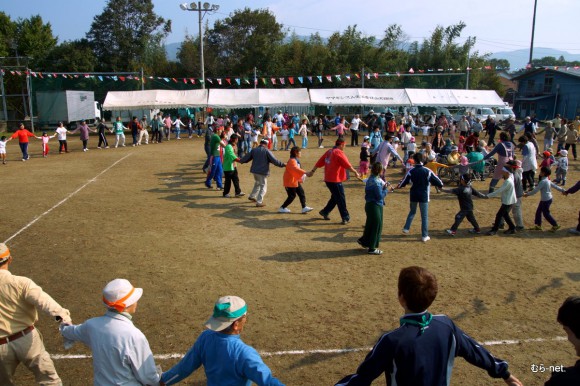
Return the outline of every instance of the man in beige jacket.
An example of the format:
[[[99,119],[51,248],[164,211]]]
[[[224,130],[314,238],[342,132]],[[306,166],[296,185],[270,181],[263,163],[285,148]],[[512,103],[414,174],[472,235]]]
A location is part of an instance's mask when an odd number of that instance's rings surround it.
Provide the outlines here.
[[[25,277],[12,275],[8,269],[13,259],[9,249],[4,243],[0,243],[0,385],[7,386],[15,384],[13,378],[17,365],[22,363],[34,374],[36,381],[39,385],[62,385],[53,363],[34,324],[38,319],[37,308],[54,317],[60,318],[65,323],[72,323],[69,311],[61,307],[57,302],[30,279]]]

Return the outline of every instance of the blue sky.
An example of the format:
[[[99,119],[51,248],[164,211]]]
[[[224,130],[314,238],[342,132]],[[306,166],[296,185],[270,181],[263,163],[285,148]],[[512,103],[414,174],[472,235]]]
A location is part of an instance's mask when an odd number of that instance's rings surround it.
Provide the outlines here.
[[[401,24],[410,40],[419,40],[428,37],[437,24],[447,26],[463,20],[467,25],[462,37],[477,36],[478,40],[476,48],[481,53],[529,49],[534,0],[413,0],[404,2],[387,0],[367,0],[363,2],[340,0],[249,0],[245,1],[217,0],[213,3],[221,5],[218,13],[207,17],[211,25],[214,20],[224,18],[233,11],[245,7],[270,9],[283,25],[300,35],[309,35],[317,31],[324,37],[336,31],[342,31],[349,25],[357,24],[360,31],[381,38],[386,27],[393,23]],[[0,0],[0,9],[14,19],[40,14],[45,22],[49,22],[60,41],[82,38],[89,29],[94,16],[102,12],[107,0]],[[578,37],[580,0],[538,0],[538,14],[536,22],[535,46],[559,49],[574,54],[580,54],[580,41]],[[179,8],[180,0],[153,0],[156,13],[172,21],[173,31],[166,40],[168,44],[182,41],[186,33],[197,34],[197,13],[183,11]]]

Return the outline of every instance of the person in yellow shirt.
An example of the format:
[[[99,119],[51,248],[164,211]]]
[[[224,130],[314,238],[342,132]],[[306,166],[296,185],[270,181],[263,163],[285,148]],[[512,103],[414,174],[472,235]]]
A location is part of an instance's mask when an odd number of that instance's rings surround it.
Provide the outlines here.
[[[13,377],[19,363],[23,363],[34,375],[37,383],[43,385],[63,385],[55,369],[53,362],[45,348],[41,337],[34,325],[38,319],[37,308],[65,323],[72,323],[69,311],[61,306],[39,286],[30,279],[25,277],[12,275],[8,269],[13,259],[9,249],[4,243],[0,243],[0,385],[14,385]]]

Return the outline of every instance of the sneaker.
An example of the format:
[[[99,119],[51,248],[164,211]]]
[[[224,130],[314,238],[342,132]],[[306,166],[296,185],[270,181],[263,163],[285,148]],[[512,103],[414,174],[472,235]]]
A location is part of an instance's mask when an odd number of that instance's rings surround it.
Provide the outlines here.
[[[542,227],[540,225],[536,225],[533,227],[529,228],[529,230],[536,231],[542,231]]]
[[[302,213],[304,214],[309,212],[313,210],[313,208],[307,206],[303,208],[302,209]]]
[[[552,232],[555,232],[562,227],[558,225],[554,225],[556,226],[551,226],[553,227],[549,230]]]
[[[245,196],[245,193],[244,192],[240,192],[240,193],[235,194],[235,197],[241,197]]]
[[[280,207],[278,211],[278,213],[291,213],[291,210],[287,208]]]
[[[374,249],[370,250],[366,253],[373,255],[382,255],[383,253],[383,251],[379,249]]]
[[[430,237],[428,236],[424,237],[423,236],[421,240],[423,240],[421,241],[425,243],[430,240]]]
[[[517,231],[519,232],[524,230],[525,228],[522,226],[516,226],[515,230],[516,228],[516,232]]]
[[[256,207],[265,207],[266,205],[267,204],[261,203],[256,203]]]
[[[222,196],[225,198],[231,198],[231,195],[230,194],[226,194]]]
[[[575,235],[580,235],[580,230],[579,232],[576,228],[572,228],[568,230],[568,233]]]
[[[468,232],[471,234],[481,234],[481,230],[479,229],[477,229],[473,228],[475,229],[470,229]]]
[[[360,240],[362,239],[357,239],[357,242],[360,246],[364,248],[368,248],[368,246],[364,245],[362,241]]]
[[[447,228],[446,233],[451,236],[455,236],[456,235],[456,231],[450,230],[452,229],[448,229]]]
[[[323,217],[324,220],[330,220],[330,219],[326,213],[325,214],[322,210],[320,212],[319,210],[319,214]]]
[[[497,234],[497,231],[491,230],[485,234],[488,236],[492,236]]]
[[[216,190],[221,191],[223,191],[223,187],[216,187]]]
[[[507,235],[511,235],[516,234],[516,233],[515,229],[507,229],[509,230],[505,230],[503,233]]]
[[[345,225],[349,223],[351,221],[347,219],[343,219],[341,222],[341,225]]]
[[[249,195],[248,200],[255,202],[256,202],[256,198],[250,196]]]
[[[103,149],[99,146],[96,148],[101,149]]]
[[[325,147],[323,146],[319,146],[319,149],[323,149]]]
[[[85,152],[89,149],[84,148],[86,149],[83,149],[83,152]]]
[[[403,227],[402,231],[403,235],[409,235],[409,231],[408,229],[404,229]]]

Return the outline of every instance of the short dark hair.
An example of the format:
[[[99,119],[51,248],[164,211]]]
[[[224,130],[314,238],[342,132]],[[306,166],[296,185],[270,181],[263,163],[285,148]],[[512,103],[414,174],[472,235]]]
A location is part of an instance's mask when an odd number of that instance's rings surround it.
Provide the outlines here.
[[[296,146],[295,146],[291,148],[290,153],[290,157],[291,157],[295,158],[300,151],[300,148]]]
[[[437,280],[434,274],[424,268],[416,266],[401,269],[398,280],[398,294],[404,298],[407,308],[413,312],[421,312],[426,310],[433,302],[437,295],[438,289]]]
[[[508,141],[509,139],[509,137],[507,133],[502,131],[499,136],[500,138],[500,140],[504,141]]]
[[[580,296],[569,296],[563,303],[560,307],[558,311],[557,317],[557,321],[564,326],[568,327],[575,335],[578,338],[580,338]]]
[[[346,142],[345,141],[345,140],[341,138],[340,138],[336,140],[335,145],[336,146],[338,146]]]
[[[380,162],[376,162],[372,164],[371,171],[372,175],[378,176],[383,170],[383,166]]]
[[[542,168],[541,166],[540,172],[545,176],[549,176],[551,175],[551,171],[550,167],[544,166]]]
[[[423,163],[423,155],[424,154],[416,152],[418,153],[413,154],[413,160],[417,163]]]

